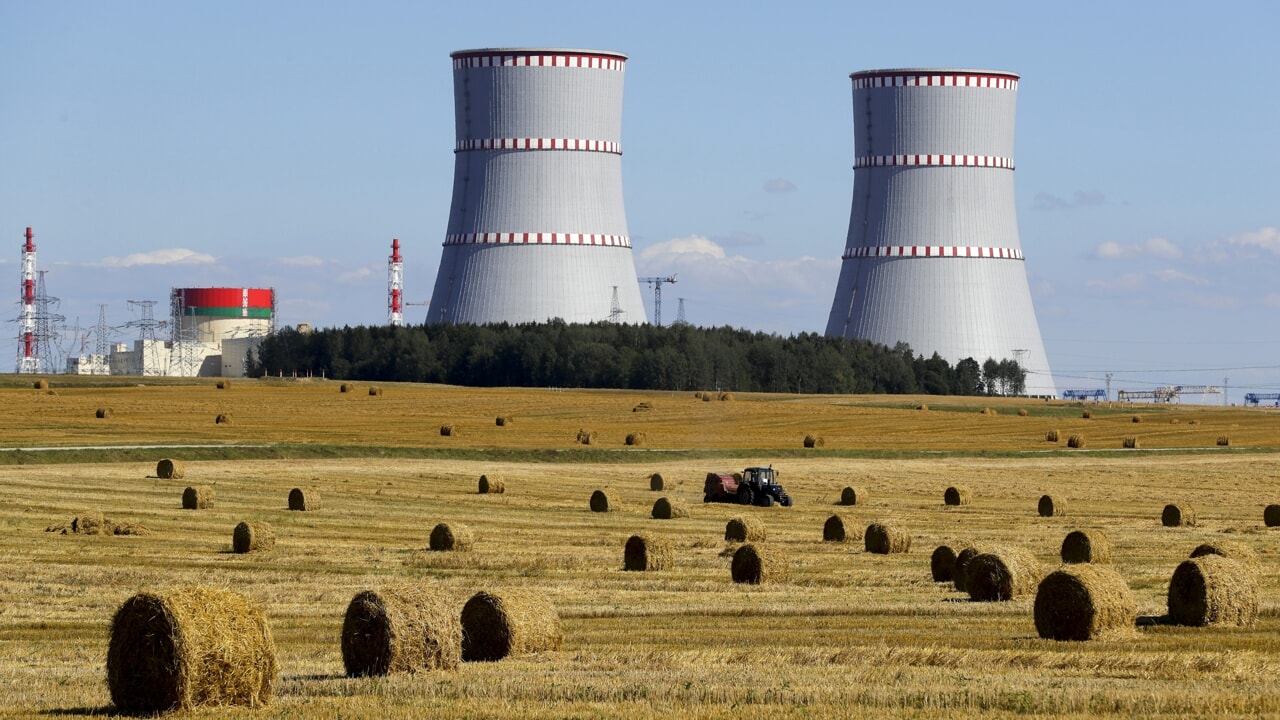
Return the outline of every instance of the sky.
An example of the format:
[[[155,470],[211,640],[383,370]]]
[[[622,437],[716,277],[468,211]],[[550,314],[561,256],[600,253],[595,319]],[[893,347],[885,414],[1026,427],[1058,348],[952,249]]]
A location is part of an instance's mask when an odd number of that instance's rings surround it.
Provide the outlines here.
[[[392,237],[403,245],[405,294],[410,303],[429,301],[446,228],[453,177],[452,50],[489,47],[564,47],[626,52],[622,169],[627,217],[638,275],[678,275],[663,291],[663,322],[673,321],[682,297],[688,322],[788,334],[824,331],[848,231],[853,179],[852,71],[895,67],[958,67],[1019,72],[1015,186],[1020,237],[1040,327],[1058,388],[1103,388],[1143,390],[1170,385],[1227,385],[1226,399],[1238,403],[1245,392],[1280,393],[1280,135],[1280,6],[1264,2],[885,3],[599,2],[97,2],[0,0],[0,22],[6,40],[0,75],[0,238],[0,277],[10,276],[13,299],[0,317],[17,318],[22,234],[32,226],[47,287],[72,326],[93,327],[102,304],[119,343],[136,339],[139,313],[127,300],[154,300],[162,317],[171,287],[275,287],[281,324],[370,325],[386,323],[387,260]],[[17,353],[17,323],[0,324],[0,369]],[[422,323],[426,306],[410,305],[406,321]],[[63,348],[79,352],[73,328]],[[1182,401],[1220,403],[1222,394]]]

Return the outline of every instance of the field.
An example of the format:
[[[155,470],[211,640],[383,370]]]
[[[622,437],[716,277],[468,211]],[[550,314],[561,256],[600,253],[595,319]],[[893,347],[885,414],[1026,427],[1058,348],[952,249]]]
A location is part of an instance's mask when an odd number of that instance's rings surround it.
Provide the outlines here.
[[[274,703],[264,710],[202,710],[191,717],[603,717],[1209,717],[1280,716],[1279,530],[1262,526],[1262,507],[1280,501],[1280,414],[1264,409],[1182,406],[1092,406],[1010,399],[753,395],[703,402],[686,393],[481,389],[389,384],[375,397],[363,383],[346,394],[330,381],[238,380],[222,391],[209,382],[54,380],[53,395],[11,375],[0,381],[0,446],[0,470],[0,716],[79,717],[113,713],[104,673],[110,617],[125,600],[141,589],[199,582],[246,592],[267,610],[281,666]],[[481,588],[524,587],[545,591],[558,608],[566,634],[562,651],[375,680],[345,678],[339,642],[343,614],[354,593],[403,580],[421,581],[461,604]],[[1029,599],[981,604],[930,578],[929,555],[936,545],[962,538],[1025,546],[1051,569],[1065,533],[1077,527],[1105,529],[1114,543],[1115,564],[1136,595],[1141,625],[1130,638],[1065,644],[1037,638]],[[1263,558],[1261,618],[1247,630],[1163,625],[1168,577],[1196,544],[1221,537],[1244,542]],[[768,541],[791,559],[786,584],[734,585],[724,524],[746,512],[765,521]],[[772,463],[797,504],[787,510],[700,503],[705,473]],[[910,530],[911,553],[868,555],[859,543],[822,543],[822,523],[837,510],[866,523],[888,519]],[[676,545],[676,568],[648,574],[622,571],[622,547],[639,530],[665,535]],[[151,530],[143,536],[84,536],[46,531],[89,509]],[[266,553],[232,554],[231,530],[242,519],[271,522],[280,542]],[[430,553],[427,536],[438,522],[463,523],[475,531],[476,547],[468,553]],[[1162,528],[1160,510],[1169,502],[1189,503],[1200,512],[1197,528]],[[651,505],[663,494],[686,500],[691,518],[651,520]],[[319,489],[322,511],[289,512],[286,495],[297,485]],[[212,509],[181,510],[182,490],[191,484],[214,487]],[[1068,498],[1068,516],[1041,519],[1035,509],[1044,492]],[[591,513],[587,499],[599,487],[621,498],[621,512]],[[941,496],[949,484],[971,488],[972,505],[944,508]],[[868,504],[844,509],[834,505],[848,483],[866,488]],[[185,459],[185,479],[156,479],[157,459]],[[477,495],[480,473],[503,476],[506,494]],[[649,491],[653,472],[663,473],[670,490]],[[595,445],[575,443],[579,428],[597,432]],[[804,450],[805,434],[822,435],[824,448]],[[1065,448],[1073,433],[1088,439],[1084,451]],[[623,445],[629,432],[644,432],[644,446]],[[1125,436],[1138,437],[1140,450],[1121,450]],[[444,438],[442,424],[456,424],[461,433]]]

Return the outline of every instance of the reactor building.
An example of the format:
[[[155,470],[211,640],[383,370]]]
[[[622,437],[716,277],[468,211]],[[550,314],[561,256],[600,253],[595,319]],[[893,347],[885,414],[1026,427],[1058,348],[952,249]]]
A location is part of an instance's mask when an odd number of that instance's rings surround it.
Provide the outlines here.
[[[952,364],[966,358],[1016,360],[1026,372],[1026,394],[1052,396],[1056,393],[1034,310],[1016,223],[1013,159],[1017,74],[999,71],[948,69],[869,70],[852,74],[855,136],[854,187],[850,223],[836,291],[826,330],[829,336],[864,339],[892,346],[902,341],[926,357],[936,352]]]
[[[426,321],[432,323],[522,323],[560,319],[573,324],[607,320],[638,323],[646,320],[632,254],[623,201],[620,136],[625,54],[607,51],[535,48],[466,50],[452,53],[456,130],[453,192],[446,236]]]

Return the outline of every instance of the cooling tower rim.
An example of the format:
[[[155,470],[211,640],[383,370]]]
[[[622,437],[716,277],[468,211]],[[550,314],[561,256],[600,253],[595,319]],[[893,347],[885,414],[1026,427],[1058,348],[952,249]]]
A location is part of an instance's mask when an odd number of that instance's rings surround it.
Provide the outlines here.
[[[1020,79],[1021,75],[1012,71],[966,68],[888,68],[857,71],[850,74],[850,78],[864,78],[886,76],[913,76],[936,75],[951,75],[955,74],[993,76]]]
[[[575,48],[545,47],[529,47],[507,48],[497,47],[499,48],[479,48],[455,51],[449,54],[452,59],[471,57],[504,54],[522,55],[537,54],[560,54],[589,55],[618,58],[624,60],[628,59],[627,54],[615,51]]]

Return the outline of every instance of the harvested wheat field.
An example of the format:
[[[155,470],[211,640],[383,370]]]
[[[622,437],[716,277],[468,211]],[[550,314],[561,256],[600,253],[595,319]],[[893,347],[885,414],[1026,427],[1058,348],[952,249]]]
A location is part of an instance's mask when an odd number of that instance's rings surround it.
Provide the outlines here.
[[[148,588],[198,584],[243,593],[266,613],[276,647],[278,671],[269,707],[196,711],[196,717],[493,718],[634,717],[725,718],[876,717],[1251,717],[1280,714],[1280,531],[1264,527],[1258,501],[1272,502],[1280,465],[1280,416],[1252,409],[1143,406],[1143,450],[1119,450],[1136,407],[1096,407],[1087,421],[1075,405],[1024,400],[928,398],[929,413],[914,410],[926,398],[735,395],[734,402],[703,403],[690,394],[480,389],[388,384],[383,397],[338,392],[336,382],[238,381],[234,392],[213,393],[200,384],[93,385],[60,378],[55,398],[16,381],[0,388],[0,437],[7,448],[155,445],[139,449],[0,452],[0,716],[71,718],[115,713],[105,679],[110,620],[119,606]],[[342,650],[343,617],[357,592],[417,582],[458,612],[480,590],[515,587],[543,594],[559,613],[564,643],[557,649],[380,678],[347,677]],[[1031,598],[979,604],[932,577],[929,550],[962,537],[983,545],[1025,547],[1048,569],[1056,565],[1067,526],[1027,510],[1048,486],[1071,500],[1071,523],[1104,531],[1111,544],[1111,567],[1132,589],[1139,625],[1129,637],[1074,643],[1039,639]],[[1252,626],[1179,627],[1166,620],[1169,579],[1196,546],[1228,538],[1259,556],[1259,615]],[[875,498],[871,519],[905,529],[916,552],[870,555],[857,543],[824,543],[819,532],[852,476]],[[733,583],[726,522],[745,514],[768,525],[767,541],[788,563],[786,580],[755,585]],[[789,509],[701,502],[704,476],[772,463],[796,504]],[[670,543],[675,562],[660,572],[626,572],[618,556],[629,538],[639,532]],[[88,509],[152,529],[141,537],[45,532]],[[485,540],[466,553],[431,552],[425,535],[438,518],[465,526]],[[277,541],[268,553],[233,554],[229,530],[246,517],[270,524]],[[1070,433],[1089,431],[1090,448],[1069,452],[1016,414],[1024,406]],[[653,521],[648,477],[663,476],[664,494],[689,505],[689,518]],[[1156,520],[1169,498],[1195,498],[1198,525],[1166,529]],[[290,512],[282,500],[294,486],[312,488],[325,499],[323,513]],[[981,502],[947,512],[937,492],[962,477]],[[185,486],[217,486],[217,503],[194,514],[176,502]],[[477,494],[481,473],[519,480],[504,494]],[[602,486],[619,502],[617,512],[592,513],[585,500]],[[184,462],[184,479],[158,479],[156,461],[168,457]],[[460,438],[441,438],[435,430],[448,421],[472,428]],[[573,439],[584,426],[610,441],[586,447]],[[647,434],[644,447],[625,447],[619,439],[636,430]],[[236,425],[217,428],[207,419],[218,412],[234,413]],[[798,448],[805,432],[824,436],[824,448]],[[95,420],[93,410],[108,404],[117,411],[110,424]],[[498,429],[492,417],[518,414],[520,423]]]

